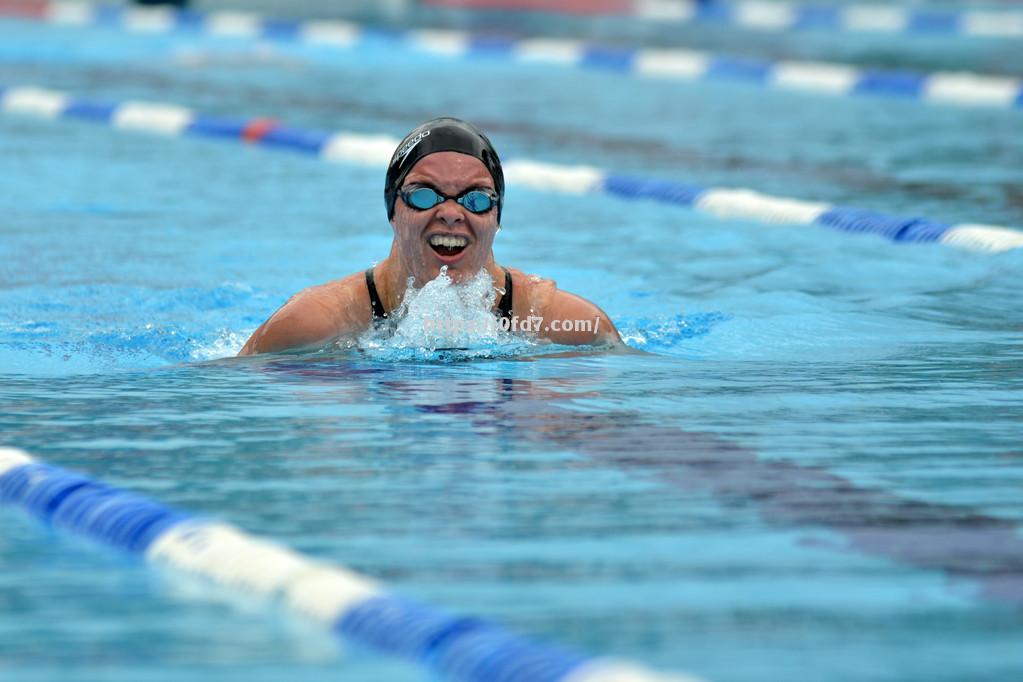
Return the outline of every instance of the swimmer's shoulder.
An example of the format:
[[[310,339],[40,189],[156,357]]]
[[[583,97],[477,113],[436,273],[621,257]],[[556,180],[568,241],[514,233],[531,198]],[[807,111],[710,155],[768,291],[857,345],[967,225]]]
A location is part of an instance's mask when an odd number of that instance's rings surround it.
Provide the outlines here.
[[[340,279],[307,288],[295,294],[262,325],[254,332],[238,355],[243,355],[318,347],[342,336],[358,333],[369,327],[372,321],[371,307],[364,272],[357,272]]]
[[[557,289],[556,281],[533,274],[529,274],[515,268],[502,266],[512,277],[513,306],[512,311],[513,315],[520,318],[524,318],[533,315],[539,315]]]
[[[554,342],[569,345],[581,345],[609,343],[615,345],[622,343],[616,328],[610,318],[599,306],[584,298],[559,288],[555,280],[523,272],[515,268],[505,267],[512,276],[513,288],[513,314],[520,319],[535,317],[543,318],[540,336]],[[565,322],[571,322],[571,331],[551,329],[554,325],[561,328]],[[559,321],[557,325],[551,324],[555,320]],[[590,330],[585,330],[588,322]]]

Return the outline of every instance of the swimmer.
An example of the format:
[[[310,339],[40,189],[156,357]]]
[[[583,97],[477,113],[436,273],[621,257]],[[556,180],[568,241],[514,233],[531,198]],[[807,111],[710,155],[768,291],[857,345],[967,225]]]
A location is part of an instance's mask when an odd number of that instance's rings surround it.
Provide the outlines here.
[[[384,197],[394,236],[389,256],[368,270],[298,292],[253,333],[239,354],[244,355],[289,350],[320,348],[340,339],[355,337],[373,326],[389,322],[400,305],[410,280],[417,289],[440,275],[442,267],[455,285],[472,279],[483,270],[490,276],[495,290],[494,312],[504,329],[529,319],[529,335],[563,345],[622,345],[621,338],[608,316],[593,303],[558,288],[555,282],[497,264],[493,256],[493,241],[500,228],[505,186],[501,162],[487,137],[471,124],[452,118],[437,118],[418,126],[398,145],[387,170]]]

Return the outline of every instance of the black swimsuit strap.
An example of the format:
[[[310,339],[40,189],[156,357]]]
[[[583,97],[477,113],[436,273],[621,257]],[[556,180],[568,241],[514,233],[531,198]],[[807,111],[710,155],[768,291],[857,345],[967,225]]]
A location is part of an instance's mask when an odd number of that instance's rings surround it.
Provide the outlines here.
[[[513,305],[513,286],[512,277],[509,271],[505,269],[505,283],[504,288],[505,290],[498,308],[499,318],[511,321]]]
[[[365,277],[371,304],[373,320],[386,319],[388,315],[383,306],[378,294],[374,279],[373,268],[371,267],[365,271]]]

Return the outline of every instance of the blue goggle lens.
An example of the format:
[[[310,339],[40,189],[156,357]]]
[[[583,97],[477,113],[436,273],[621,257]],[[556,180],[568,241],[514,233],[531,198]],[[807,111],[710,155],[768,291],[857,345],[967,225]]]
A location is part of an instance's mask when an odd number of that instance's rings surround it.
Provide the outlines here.
[[[457,197],[447,197],[428,187],[421,187],[408,192],[402,192],[401,195],[406,204],[413,208],[420,210],[428,210],[448,199],[451,198],[471,212],[477,214],[484,213],[492,209],[496,202],[496,197],[483,190],[470,190]]]

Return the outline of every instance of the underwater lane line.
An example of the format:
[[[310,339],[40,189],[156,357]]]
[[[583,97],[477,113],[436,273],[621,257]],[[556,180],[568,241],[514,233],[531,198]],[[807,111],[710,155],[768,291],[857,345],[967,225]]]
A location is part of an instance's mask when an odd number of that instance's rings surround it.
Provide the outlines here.
[[[603,2],[588,2],[576,0],[420,0],[424,5],[447,9],[512,11],[623,17],[668,24],[707,23],[759,31],[812,30],[940,37],[1015,38],[1023,37],[1023,12],[1011,10],[979,10],[945,11],[916,7],[891,7],[878,2],[870,4],[797,4],[784,2],[701,0],[610,0]]]
[[[459,616],[391,594],[373,580],[339,566],[320,563],[284,547],[248,534],[224,522],[197,517],[61,468],[41,463],[19,450],[0,447],[0,504],[18,507],[43,522],[103,544],[209,580],[221,586],[248,591],[282,603],[290,610],[318,621],[333,632],[386,654],[412,660],[448,680],[475,682],[701,682],[691,675],[654,673],[629,662],[588,657],[513,635],[498,625],[479,618]]]
[[[776,90],[791,90],[830,96],[870,96],[922,101],[929,104],[1023,110],[1023,79],[966,72],[918,72],[860,69],[846,64],[794,61],[770,61],[678,49],[651,49],[612,47],[561,39],[504,39],[452,30],[412,30],[376,29],[342,21],[298,21],[264,18],[255,14],[227,11],[208,13],[157,7],[121,7],[62,2],[39,2],[40,10],[28,10],[33,0],[22,0],[10,6],[0,2],[0,14],[64,25],[91,25],[108,26],[140,33],[161,33],[175,30],[196,31],[217,38],[293,41],[314,46],[351,49],[364,42],[383,40],[406,48],[443,57],[492,59],[549,64],[613,72],[637,77],[676,81],[718,81],[738,83]]]
[[[740,219],[780,225],[816,225],[843,231],[878,235],[897,242],[937,242],[971,250],[999,252],[1023,247],[1023,231],[1014,228],[976,223],[948,224],[921,217],[900,217],[865,209],[766,195],[751,189],[705,187],[672,181],[611,173],[592,166],[567,166],[514,158],[503,163],[507,182],[537,190],[578,194],[601,193],[627,199],[643,199],[683,206],[724,219]],[[341,132],[332,133],[292,128],[267,118],[241,119],[208,116],[178,105],[131,101],[115,103],[76,99],[64,92],[32,86],[5,87],[0,83],[0,112],[50,119],[80,119],[106,124],[116,129],[140,131],[170,136],[191,136],[224,138],[314,155],[328,161],[386,167],[399,140],[391,136]]]
[[[756,451],[718,435],[657,424],[637,412],[624,411],[593,413],[566,408],[554,401],[566,396],[548,392],[527,379],[503,382],[494,393],[504,399],[496,402],[447,403],[440,410],[470,417],[473,427],[503,434],[544,451],[558,446],[633,476],[640,476],[662,487],[710,494],[725,507],[752,508],[769,527],[801,531],[814,528],[829,530],[845,540],[846,546],[836,549],[889,560],[917,570],[942,572],[946,577],[976,585],[975,596],[989,604],[1004,606],[1023,613],[1023,540],[1017,522],[983,513],[968,506],[907,498],[887,489],[866,487],[821,466],[763,457]],[[435,413],[439,408],[432,404],[417,408],[426,413]],[[544,399],[518,399],[522,395],[545,395]]]

